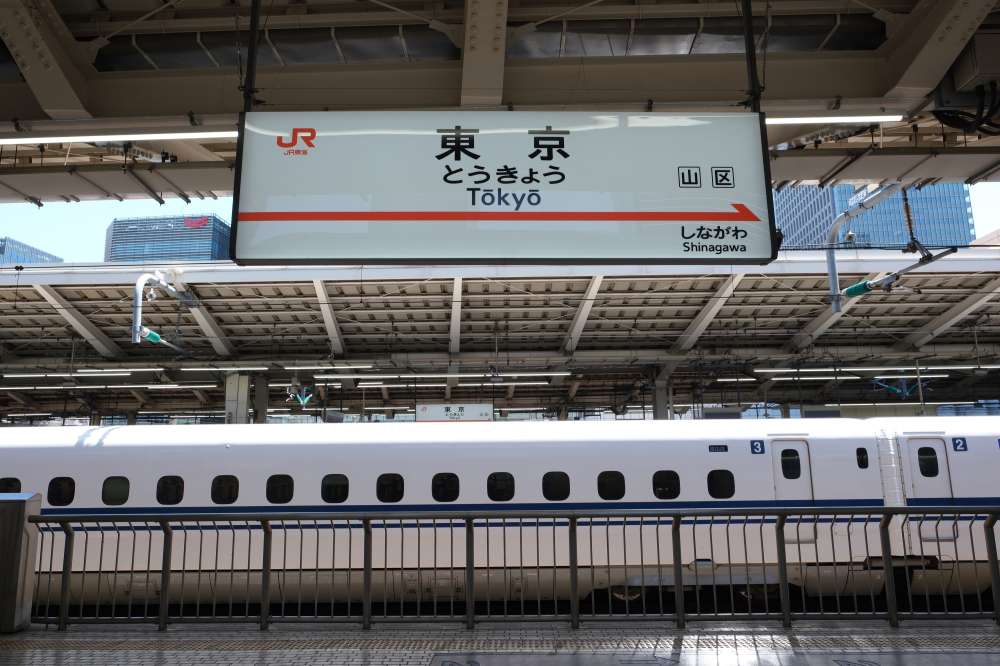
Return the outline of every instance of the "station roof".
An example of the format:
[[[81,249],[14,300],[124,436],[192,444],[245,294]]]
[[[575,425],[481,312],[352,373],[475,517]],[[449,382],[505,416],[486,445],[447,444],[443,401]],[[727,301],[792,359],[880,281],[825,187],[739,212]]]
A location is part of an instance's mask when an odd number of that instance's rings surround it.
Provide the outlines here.
[[[911,400],[917,365],[928,378],[927,400],[995,399],[1000,381],[1000,249],[970,248],[903,277],[895,290],[848,300],[839,315],[828,306],[825,258],[821,252],[787,252],[764,268],[668,267],[238,267],[225,263],[172,266],[43,266],[0,271],[0,349],[4,376],[0,380],[0,413],[44,409],[220,409],[227,367],[267,376],[273,407],[286,407],[284,389],[295,376],[348,406],[403,406],[419,401],[493,401],[500,407],[616,407],[647,402],[657,383],[672,382],[678,405],[699,400],[722,402],[789,401],[806,403]],[[134,282],[142,272],[157,269],[185,286],[199,301],[192,309],[165,295],[144,304],[143,323],[183,350],[130,342]],[[888,251],[839,252],[841,286],[896,270],[912,261],[912,256]],[[131,373],[103,376],[94,369]]]
[[[436,0],[278,0],[264,3],[256,99],[261,110],[500,109],[618,111],[711,111],[743,109],[747,96],[739,2],[672,0],[581,2],[542,0],[535,2]],[[804,181],[976,182],[1000,179],[1000,137],[944,127],[930,112],[943,107],[976,107],[967,76],[956,85],[952,71],[973,35],[995,38],[1000,26],[996,0],[754,0],[753,9],[764,94],[763,107],[771,118],[897,114],[902,122],[769,125],[775,185]],[[0,10],[0,21],[23,28],[0,34],[0,119],[0,139],[234,129],[242,106],[240,87],[248,43],[248,0],[189,0],[175,5],[157,0],[8,0]],[[0,202],[216,197],[233,191],[234,139],[90,141],[6,146],[0,157]]]

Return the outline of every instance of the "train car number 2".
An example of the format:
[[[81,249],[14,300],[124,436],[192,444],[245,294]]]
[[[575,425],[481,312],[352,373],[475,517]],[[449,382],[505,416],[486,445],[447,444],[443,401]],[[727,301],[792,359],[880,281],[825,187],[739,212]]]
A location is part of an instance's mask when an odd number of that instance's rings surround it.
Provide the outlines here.
[[[966,438],[953,438],[952,440],[953,450],[957,452],[968,452],[967,442]]]

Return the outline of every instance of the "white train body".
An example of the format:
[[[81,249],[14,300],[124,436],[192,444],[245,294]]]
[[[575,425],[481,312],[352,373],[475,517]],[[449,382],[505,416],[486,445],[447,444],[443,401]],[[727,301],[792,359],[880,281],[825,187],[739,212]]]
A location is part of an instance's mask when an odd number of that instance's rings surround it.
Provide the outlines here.
[[[43,515],[224,514],[236,520],[249,514],[346,514],[415,511],[427,514],[476,511],[474,554],[477,598],[551,597],[568,595],[566,519],[490,519],[490,512],[566,511],[579,513],[579,596],[598,590],[674,585],[670,519],[585,517],[588,511],[725,510],[808,507],[959,506],[975,510],[999,505],[1000,417],[704,421],[666,421],[167,426],[0,429],[0,487],[43,494]],[[464,528],[445,519],[436,522],[375,521],[372,552],[375,589],[387,599],[460,595],[464,587]],[[791,582],[814,594],[870,592],[883,584],[877,519],[788,522],[785,548]],[[684,521],[681,556],[685,585],[737,584],[766,585],[777,581],[774,520]],[[307,521],[302,531],[276,526],[271,566],[287,593],[297,586],[357,598],[361,590],[362,526],[324,519],[324,530]],[[899,520],[893,532],[893,556],[936,563],[913,575],[913,589],[983,591],[989,584],[984,534],[959,520]],[[263,534],[260,528],[242,530],[187,530],[175,533],[171,568],[187,575],[171,594],[186,595],[207,576],[214,576],[215,594],[256,598]],[[158,558],[163,538],[156,528],[143,532],[122,530],[86,551],[77,543],[72,570],[91,579],[74,581],[74,596],[123,595],[135,599],[158,594],[157,581],[147,577],[143,590],[114,576]],[[61,534],[51,534],[38,566],[41,573],[61,571]],[[213,503],[213,482],[220,475],[238,478],[238,493],[232,504]],[[287,503],[268,501],[268,479],[276,475],[290,476],[294,487]],[[495,473],[507,473],[515,481],[511,499],[491,499],[487,480]],[[381,502],[375,487],[386,474],[402,477],[402,499]],[[61,477],[73,479],[74,493],[70,503],[53,507],[50,483]],[[183,492],[177,503],[161,504],[162,477],[183,478]],[[570,485],[566,499],[548,499],[542,491],[565,490],[552,472],[563,472]],[[126,498],[118,480],[112,506],[105,503],[108,477],[127,478]],[[346,499],[343,487],[327,484],[332,474],[347,477]],[[227,584],[210,572],[232,571]],[[393,481],[381,499],[395,499]]]

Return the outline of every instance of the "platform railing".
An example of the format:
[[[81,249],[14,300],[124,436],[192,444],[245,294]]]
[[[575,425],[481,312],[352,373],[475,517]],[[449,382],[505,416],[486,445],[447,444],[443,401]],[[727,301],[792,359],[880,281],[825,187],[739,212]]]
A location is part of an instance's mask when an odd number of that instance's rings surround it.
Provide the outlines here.
[[[176,622],[255,622],[263,629],[273,622],[355,622],[366,628],[377,622],[448,620],[472,625],[485,621],[561,620],[575,627],[590,620],[664,619],[682,627],[690,620],[772,619],[788,626],[796,619],[881,619],[896,627],[901,620],[923,618],[992,618],[1000,623],[1000,589],[996,528],[1000,507],[843,508],[839,507],[710,511],[548,511],[195,514],[179,515],[43,515],[30,518],[39,528],[33,620],[63,628],[74,623],[155,622],[162,628]]]

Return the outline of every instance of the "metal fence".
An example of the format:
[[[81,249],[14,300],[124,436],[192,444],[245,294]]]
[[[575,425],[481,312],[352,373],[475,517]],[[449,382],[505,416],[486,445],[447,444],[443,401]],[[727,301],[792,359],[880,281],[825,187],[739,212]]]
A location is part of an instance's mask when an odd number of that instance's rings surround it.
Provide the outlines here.
[[[574,627],[590,619],[661,618],[683,627],[686,621],[713,619],[773,619],[787,626],[795,619],[876,618],[895,624],[908,618],[1000,618],[1000,575],[998,571],[996,525],[1000,507],[977,509],[929,508],[625,512],[372,513],[150,516],[39,516],[31,519],[40,529],[32,619],[41,623],[156,622],[162,628],[177,622],[248,621],[265,628],[272,622],[357,622],[367,629],[373,622],[447,620],[467,623],[503,620],[565,620]]]

